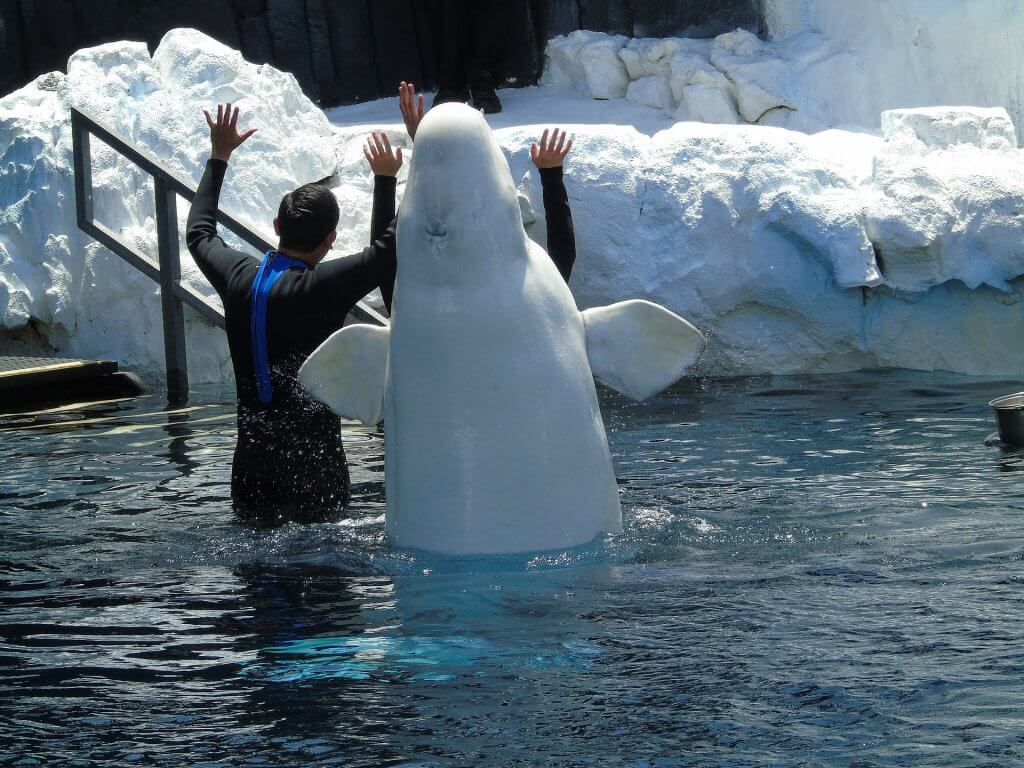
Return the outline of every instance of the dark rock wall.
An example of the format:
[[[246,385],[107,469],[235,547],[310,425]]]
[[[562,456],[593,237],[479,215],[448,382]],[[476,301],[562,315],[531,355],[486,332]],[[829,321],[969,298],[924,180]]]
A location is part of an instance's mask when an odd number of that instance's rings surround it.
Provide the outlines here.
[[[430,40],[422,3],[410,0],[85,0],[0,0],[0,95],[16,89],[40,73],[64,68],[69,55],[79,48],[122,39],[145,40],[152,50],[166,31],[179,26],[195,27],[238,50],[250,61],[270,63],[295,75],[309,96],[325,106],[366,100],[393,94],[400,79],[409,79],[429,89],[433,83]],[[534,83],[542,71],[544,42],[551,37],[581,28],[639,36],[712,36],[738,26],[757,29],[759,0],[493,0],[508,16],[507,54],[502,78],[520,84]]]

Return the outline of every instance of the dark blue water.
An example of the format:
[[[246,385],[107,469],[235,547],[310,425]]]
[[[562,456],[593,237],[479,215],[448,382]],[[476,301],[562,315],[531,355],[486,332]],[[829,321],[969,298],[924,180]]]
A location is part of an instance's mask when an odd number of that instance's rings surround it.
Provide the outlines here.
[[[382,442],[377,431],[348,430],[356,497],[349,521],[257,532],[233,521],[227,495],[234,420],[223,390],[203,390],[187,410],[165,411],[159,397],[0,420],[0,765],[338,766],[1004,766],[1024,764],[1024,455],[983,445],[993,426],[986,400],[1021,386],[940,375],[893,373],[703,383],[638,406],[605,394],[604,409],[623,496],[626,532],[575,551],[491,560],[451,560],[393,551],[384,540]]]

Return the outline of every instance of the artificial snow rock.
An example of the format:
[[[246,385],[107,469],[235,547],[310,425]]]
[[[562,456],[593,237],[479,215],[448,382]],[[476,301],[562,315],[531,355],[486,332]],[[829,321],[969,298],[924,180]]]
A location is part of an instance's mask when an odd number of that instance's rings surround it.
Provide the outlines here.
[[[639,45],[640,41],[633,39],[628,42],[624,47],[619,50],[618,55],[623,63],[627,74],[630,80],[636,80],[648,74],[643,67],[641,50]]]
[[[1024,242],[1019,221],[1024,214],[1024,163],[1021,152],[1009,146],[1016,133],[1003,110],[945,109],[937,110],[915,110],[901,116],[890,115],[890,140],[883,143],[874,157],[870,193],[865,196],[865,226],[884,263],[887,284],[903,290],[922,292],[954,279],[973,289],[986,285],[1008,293],[1014,290],[1012,282],[1024,273]]]
[[[675,105],[667,77],[659,75],[648,75],[630,83],[627,90],[626,97],[629,101],[647,106],[663,109],[668,109]]]
[[[1024,351],[1005,334],[988,332],[996,325],[1023,334],[1024,243],[1020,223],[1024,193],[1024,157],[1019,150],[990,150],[964,143],[939,150],[918,145],[898,145],[868,133],[831,130],[810,135],[778,128],[681,122],[649,136],[621,126],[579,125],[566,173],[579,253],[571,284],[580,307],[597,306],[636,296],[647,297],[690,319],[709,336],[702,370],[710,374],[822,372],[893,366],[990,374],[1024,372]],[[536,214],[542,211],[539,181],[526,175],[533,127],[495,131]],[[527,233],[545,243],[543,216],[537,214]]]
[[[736,124],[741,122],[730,87],[691,84],[683,87],[680,93],[679,107],[676,112],[676,120],[724,124]]]
[[[786,84],[791,72],[788,62],[774,54],[770,47],[751,33],[741,30],[718,36],[711,53],[711,64],[726,74],[735,87],[739,111],[745,120],[752,123],[756,122],[769,111],[777,108],[796,109],[791,99],[786,93]]]
[[[670,60],[669,80],[674,100],[678,103],[682,98],[682,89],[688,85],[702,85],[725,88],[731,90],[732,86],[725,74],[713,66],[705,55],[689,51],[681,51],[672,56]]]
[[[631,80],[637,80],[643,77],[653,75],[668,76],[670,72],[670,61],[673,55],[687,44],[687,40],[674,38],[636,38],[631,40],[619,51],[619,55]]]
[[[1021,66],[1024,20],[1020,0],[798,0],[774,0],[760,4],[769,43],[774,47],[785,47],[791,39],[806,35],[812,29],[822,50],[803,55],[797,84],[801,111],[811,109],[832,126],[857,125],[877,131],[879,114],[888,109],[946,105],[1005,106],[1019,131],[1024,127],[1024,70]]]
[[[163,345],[158,286],[79,230],[75,217],[69,111],[71,105],[87,110],[133,145],[145,147],[175,172],[197,183],[209,154],[209,132],[201,111],[228,100],[243,109],[243,125],[260,128],[233,156],[222,193],[222,205],[268,235],[282,195],[300,184],[332,176],[338,165],[331,128],[324,115],[301,91],[292,75],[244,61],[239,53],[194,30],[181,29],[168,32],[152,57],[142,43],[111,43],[76,52],[68,61],[67,74],[51,73],[0,99],[0,330],[62,354],[113,357],[145,373],[158,373],[162,368]],[[151,179],[101,142],[92,142],[95,217],[148,255],[155,257],[156,243]],[[219,381],[229,376],[230,364],[223,334],[186,309],[190,375],[194,381]],[[216,301],[215,295],[181,244],[182,278]],[[183,236],[187,205],[179,201],[179,234]]]
[[[529,236],[546,243],[542,189],[528,149],[553,113],[574,115],[581,97],[634,98],[656,106],[584,103],[592,116],[608,109],[608,121],[587,117],[570,127],[576,141],[565,170],[579,254],[570,285],[581,309],[636,297],[649,298],[694,321],[709,337],[702,370],[712,375],[826,372],[861,368],[900,367],[1011,375],[1024,374],[1024,157],[1015,140],[1024,78],[1013,66],[957,68],[957,56],[988,48],[1004,58],[1020,17],[1014,1],[986,0],[968,15],[950,10],[961,4],[901,0],[899,14],[879,0],[850,3],[800,0],[816,29],[793,25],[767,40],[736,32],[709,42],[679,39],[660,47],[649,38],[628,47],[626,38],[580,31],[550,42],[544,82],[577,89],[522,91],[507,103],[516,127],[494,129],[519,185],[520,207]],[[281,194],[300,183],[335,174],[341,213],[337,249],[355,252],[368,238],[373,179],[361,151],[371,104],[353,108],[353,127],[335,130],[284,73],[246,63],[234,52],[190,31],[170,33],[152,58],[137,44],[120,43],[80,52],[65,75],[55,72],[0,100],[0,339],[42,333],[44,344],[62,353],[109,355],[159,371],[163,360],[157,287],[76,229],[67,107],[80,103],[196,181],[209,148],[199,106],[233,99],[261,130],[236,154],[223,191],[224,206],[267,229]],[[94,141],[96,217],[145,250],[155,253],[150,180]],[[188,312],[189,369],[195,381],[223,380],[231,375],[223,335]],[[386,125],[393,142],[408,141],[388,102]],[[183,248],[185,278],[209,292]],[[912,44],[920,28],[921,40],[946,41],[941,52]],[[864,16],[880,22],[868,35],[850,22]],[[1007,110],[956,106],[976,94],[975,103],[1006,105]],[[663,105],[678,101],[677,123],[666,118]],[[995,19],[1008,33],[988,38]],[[624,59],[632,61],[637,78],[631,81]],[[767,9],[777,22],[782,1]]]
[[[925,147],[942,149],[964,144],[992,150],[1017,149],[1015,126],[1004,108],[956,107],[931,107],[910,109],[888,110],[881,114],[882,133],[887,141],[919,143]]]
[[[546,68],[541,82],[551,85],[574,85],[596,99],[621,98],[625,96],[629,79],[618,52],[628,42],[626,37],[619,35],[610,35],[582,30],[577,30],[568,35],[556,37],[549,42],[546,51]]]

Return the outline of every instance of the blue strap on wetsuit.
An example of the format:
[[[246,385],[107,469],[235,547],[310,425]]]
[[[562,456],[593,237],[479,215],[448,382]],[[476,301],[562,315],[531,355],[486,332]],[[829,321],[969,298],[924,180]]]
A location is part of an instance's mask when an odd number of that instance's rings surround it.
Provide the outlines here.
[[[270,290],[284,272],[292,268],[305,269],[310,266],[304,261],[290,257],[269,249],[264,255],[262,262],[252,285],[251,330],[251,344],[255,377],[259,401],[264,404],[270,403],[272,394],[267,345],[266,328],[267,303]]]

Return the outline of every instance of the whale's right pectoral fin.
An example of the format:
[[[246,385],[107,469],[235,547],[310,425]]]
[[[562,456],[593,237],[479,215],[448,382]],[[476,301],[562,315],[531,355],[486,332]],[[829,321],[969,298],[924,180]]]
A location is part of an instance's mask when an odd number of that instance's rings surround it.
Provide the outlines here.
[[[586,332],[586,346],[592,374],[600,381],[634,400],[644,400],[674,383],[699,359],[704,347],[705,338],[692,324],[662,306],[643,300],[632,300],[582,311]]]
[[[318,347],[300,367],[299,381],[312,397],[328,406],[336,413],[344,418],[357,420],[370,427],[382,421],[389,345],[389,328],[364,324],[355,324],[343,328],[333,334]]]

